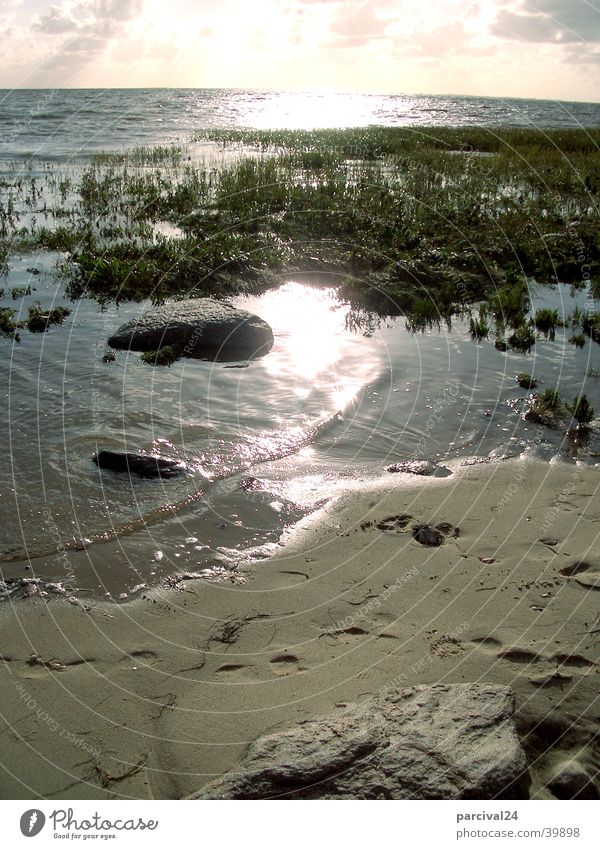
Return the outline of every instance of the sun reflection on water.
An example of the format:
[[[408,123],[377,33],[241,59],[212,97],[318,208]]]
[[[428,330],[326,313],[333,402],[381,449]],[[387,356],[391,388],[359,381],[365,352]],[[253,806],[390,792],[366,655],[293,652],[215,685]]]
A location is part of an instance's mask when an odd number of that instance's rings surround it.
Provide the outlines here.
[[[360,336],[348,330],[346,321],[350,306],[339,301],[335,288],[317,288],[293,282],[261,297],[261,314],[274,328],[276,341],[271,353],[263,361],[263,366],[276,382],[283,380],[292,387],[296,398],[306,401],[317,393],[323,395],[329,409],[322,409],[322,416],[346,409],[372,375],[375,364],[364,358]]]

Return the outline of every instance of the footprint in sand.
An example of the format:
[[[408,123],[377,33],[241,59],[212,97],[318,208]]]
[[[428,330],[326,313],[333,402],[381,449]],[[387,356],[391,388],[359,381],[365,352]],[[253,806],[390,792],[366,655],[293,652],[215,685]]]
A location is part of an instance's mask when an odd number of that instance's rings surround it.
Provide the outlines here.
[[[251,667],[244,664],[236,663],[227,663],[220,666],[215,670],[215,674],[219,679],[223,679],[234,682],[239,681],[248,681],[252,679],[251,671]]]
[[[369,632],[360,626],[358,625],[352,625],[348,627],[332,630],[328,630],[321,635],[321,637],[327,637],[330,645],[337,645],[342,642],[347,645],[356,640],[361,641],[363,637],[369,636]]]
[[[475,637],[471,642],[477,646],[477,647],[491,652],[495,652],[502,644],[500,640],[491,636]]]
[[[600,590],[600,572],[597,567],[585,561],[576,561],[559,570],[560,574],[574,581],[585,588],[589,589]]]
[[[389,516],[377,521],[365,522],[361,523],[361,529],[366,530],[369,528],[374,527],[381,531],[403,532],[407,527],[413,517],[408,514],[399,514],[395,515]]]
[[[285,676],[304,671],[297,656],[290,654],[283,653],[271,658],[270,662],[273,672],[280,676]]]
[[[481,637],[471,641],[476,647],[494,655],[498,660],[525,667],[523,673],[528,675],[529,682],[535,686],[555,686],[570,682],[576,677],[580,677],[597,671],[597,663],[580,654],[558,652],[551,655],[542,654],[529,647],[523,646],[510,646],[497,651],[501,643],[494,637]]]

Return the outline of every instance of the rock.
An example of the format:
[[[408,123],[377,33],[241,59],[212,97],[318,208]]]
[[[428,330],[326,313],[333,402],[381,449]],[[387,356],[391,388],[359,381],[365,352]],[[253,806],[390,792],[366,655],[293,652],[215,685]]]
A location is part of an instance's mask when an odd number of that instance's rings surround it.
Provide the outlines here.
[[[525,756],[514,729],[514,699],[510,689],[491,684],[424,685],[392,692],[339,712],[257,740],[250,745],[242,761],[235,770],[204,787],[195,797],[205,799],[264,799],[278,797],[301,799],[504,799],[527,798],[530,781]]]
[[[450,535],[458,538],[460,534],[460,529],[455,527],[451,523],[442,522],[433,527],[426,524],[415,524],[413,527],[413,535],[414,539],[423,545],[432,547],[439,546],[443,543],[445,538]]]
[[[433,474],[435,470],[435,464],[430,461],[425,460],[423,461],[404,461],[395,463],[386,468],[387,471],[393,473],[404,473],[418,475],[428,476]]]
[[[600,799],[600,794],[593,780],[583,765],[575,760],[568,760],[561,764],[548,783],[548,787],[558,799]]]
[[[174,346],[184,356],[195,358],[226,359],[253,358],[268,354],[273,344],[273,333],[268,324],[259,317],[228,303],[207,298],[178,301],[162,305],[123,325],[109,338],[108,343],[112,348],[140,351],[154,351],[166,346]]]
[[[152,455],[118,452],[103,450],[93,456],[94,461],[98,467],[117,472],[134,473],[142,477],[149,478],[159,477],[164,478],[174,477],[185,472],[185,465],[179,461]]]

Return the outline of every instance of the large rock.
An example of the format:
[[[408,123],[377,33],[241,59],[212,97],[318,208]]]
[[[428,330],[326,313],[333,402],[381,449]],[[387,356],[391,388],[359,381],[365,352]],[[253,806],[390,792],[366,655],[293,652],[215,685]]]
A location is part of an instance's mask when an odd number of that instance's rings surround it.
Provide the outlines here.
[[[333,798],[381,799],[498,799],[527,798],[530,780],[525,756],[513,727],[514,701],[510,689],[490,684],[436,684],[401,690],[329,716],[306,723],[292,730],[260,738],[250,745],[238,769],[204,787],[196,797],[204,799],[261,799],[279,797],[300,799]]]
[[[227,359],[239,357],[250,358],[264,355],[272,348],[273,334],[269,325],[256,315],[236,307],[229,303],[206,298],[177,301],[162,305],[123,325],[109,338],[108,343],[113,348],[137,351],[152,351],[164,346],[174,346],[184,356],[200,358],[210,357]]]

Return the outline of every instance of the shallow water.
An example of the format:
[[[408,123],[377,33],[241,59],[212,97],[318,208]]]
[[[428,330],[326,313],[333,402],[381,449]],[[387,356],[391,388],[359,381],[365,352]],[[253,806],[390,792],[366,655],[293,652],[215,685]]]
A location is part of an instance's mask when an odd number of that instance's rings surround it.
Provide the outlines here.
[[[419,334],[408,331],[401,317],[363,333],[349,327],[350,306],[338,300],[335,290],[286,280],[277,290],[235,301],[270,322],[276,341],[268,356],[251,362],[215,363],[184,359],[167,368],[146,367],[135,353],[117,352],[116,362],[103,362],[107,337],[121,323],[141,311],[145,305],[100,308],[93,300],[79,300],[64,325],[40,335],[23,332],[19,344],[3,339],[2,385],[6,387],[5,427],[9,437],[0,470],[0,550],[3,555],[46,555],[75,540],[156,523],[151,534],[131,543],[137,553],[134,573],[121,569],[107,583],[113,595],[143,583],[151,583],[178,566],[186,570],[241,560],[243,550],[278,540],[285,527],[332,494],[349,477],[378,475],[392,462],[423,457],[442,463],[468,457],[513,456],[527,453],[573,459],[573,447],[563,435],[522,421],[522,405],[529,392],[518,387],[514,376],[522,370],[534,374],[542,386],[558,386],[568,399],[583,390],[600,410],[600,379],[586,376],[589,369],[600,369],[600,347],[589,341],[582,351],[568,344],[569,330],[558,330],[554,343],[540,338],[530,355],[500,353],[491,341],[473,342],[463,319]],[[92,461],[93,451],[104,448],[153,451],[185,460],[190,472],[180,479],[149,481],[98,470]],[[65,302],[52,272],[30,276],[31,258],[13,266],[7,283],[30,281],[36,290],[15,302],[5,296],[1,304],[25,309],[36,298],[45,306]],[[590,303],[585,292],[573,297],[568,286],[532,287],[533,302],[556,306],[566,317],[576,305]],[[592,464],[599,445],[594,433],[578,459]],[[41,255],[40,266],[51,267],[54,256]],[[5,574],[20,573],[17,563],[4,567]]]
[[[183,359],[165,370],[144,365],[137,354],[118,353],[115,362],[103,362],[107,339],[118,326],[146,308],[146,304],[99,307],[95,301],[80,299],[65,324],[40,335],[23,332],[19,344],[0,337],[5,447],[0,465],[0,553],[4,576],[29,574],[27,558],[53,554],[75,541],[136,531],[120,538],[122,549],[95,568],[80,562],[77,584],[117,597],[179,570],[234,564],[266,544],[276,544],[284,529],[351,479],[379,475],[389,463],[422,457],[441,462],[529,453],[574,460],[574,448],[562,435],[524,422],[521,415],[527,393],[514,382],[518,371],[532,372],[543,386],[558,386],[568,399],[583,391],[600,411],[600,379],[587,376],[589,369],[600,369],[600,347],[589,341],[581,351],[568,344],[569,330],[558,330],[554,343],[540,339],[530,355],[496,352],[492,341],[472,342],[463,319],[416,334],[407,331],[403,318],[378,323],[373,316],[357,326],[350,309],[322,279],[311,287],[284,276],[278,289],[236,302],[266,319],[273,327],[276,343],[267,357],[248,363],[214,363]],[[194,131],[212,127],[331,127],[379,125],[600,126],[600,105],[476,98],[293,94],[229,91],[116,91],[0,92],[0,169],[13,193],[21,227],[53,223],[40,212],[42,183],[50,193],[49,204],[71,205],[74,191],[60,181],[80,174],[94,152],[174,141],[188,143]],[[0,305],[26,312],[36,299],[46,307],[66,303],[55,253],[11,257]],[[185,460],[190,472],[180,480],[150,481],[98,471],[92,460],[93,451],[104,448],[153,451]],[[554,306],[567,317],[576,304],[594,306],[584,291],[573,298],[568,287],[532,288],[532,302]],[[185,153],[215,168],[229,155],[214,146],[191,145]],[[580,461],[595,464],[599,443],[593,430],[588,444],[577,452]],[[33,563],[49,579],[62,577],[52,557]],[[170,239],[180,235],[169,222],[158,222],[154,232]],[[32,285],[32,294],[12,300],[11,287]]]

